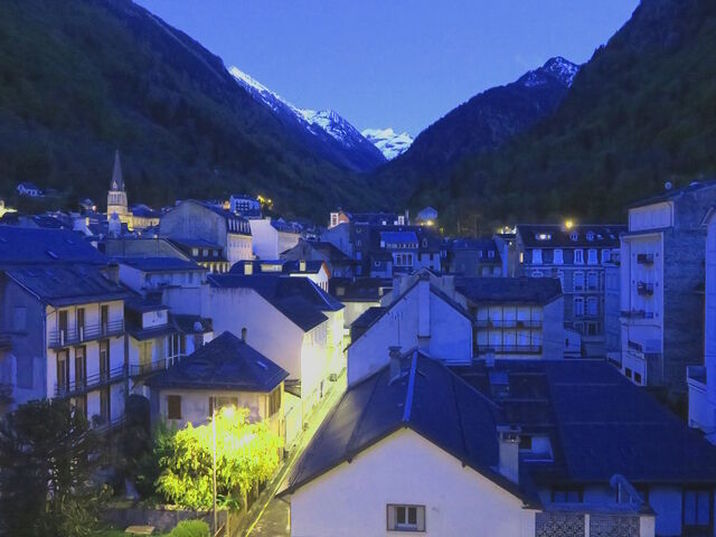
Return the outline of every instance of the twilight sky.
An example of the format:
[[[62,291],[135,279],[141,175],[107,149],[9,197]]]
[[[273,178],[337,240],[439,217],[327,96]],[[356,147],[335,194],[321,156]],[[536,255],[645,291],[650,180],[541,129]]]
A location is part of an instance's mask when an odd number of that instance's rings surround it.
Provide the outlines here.
[[[595,48],[607,41],[611,35],[627,21],[639,0],[207,0],[135,0],[221,57],[227,66],[235,65],[295,105],[305,108],[334,109],[360,129],[392,127],[397,131],[407,130],[413,136],[462,102],[492,86],[508,83],[557,54],[577,63],[587,62]]]

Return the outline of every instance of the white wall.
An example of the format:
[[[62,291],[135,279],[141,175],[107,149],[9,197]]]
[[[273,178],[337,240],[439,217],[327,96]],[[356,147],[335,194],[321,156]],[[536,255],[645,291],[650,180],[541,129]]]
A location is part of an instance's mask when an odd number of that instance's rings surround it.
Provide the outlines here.
[[[252,243],[253,253],[257,258],[274,260],[279,258],[279,236],[278,232],[271,224],[271,219],[267,217],[263,219],[253,219],[249,220],[253,242]]]
[[[534,511],[524,509],[521,501],[409,429],[402,429],[357,455],[350,463],[344,463],[301,487],[291,496],[291,537],[369,537],[386,535],[386,510],[388,504],[413,504],[425,506],[426,535],[449,536],[487,535],[497,537],[534,537]]]

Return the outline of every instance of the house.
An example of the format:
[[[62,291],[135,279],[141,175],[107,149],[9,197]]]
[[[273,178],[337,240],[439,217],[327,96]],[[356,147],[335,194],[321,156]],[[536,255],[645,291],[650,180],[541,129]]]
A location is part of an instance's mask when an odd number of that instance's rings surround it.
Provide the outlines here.
[[[113,259],[119,264],[119,276],[121,281],[130,288],[138,293],[145,295],[149,293],[161,292],[168,289],[177,287],[186,288],[199,288],[206,280],[207,269],[192,261],[176,257],[117,257]]]
[[[39,187],[34,184],[30,182],[22,182],[17,185],[16,190],[19,195],[29,197],[35,198],[39,198],[43,196],[43,191]]]
[[[426,270],[407,279],[403,287],[396,286],[386,305],[369,308],[351,324],[351,343],[347,351],[347,379],[349,384],[353,384],[372,374],[384,365],[388,358],[383,350],[389,347],[417,348],[429,355],[438,355],[448,363],[469,363],[473,356],[473,345],[472,320],[467,310],[449,296],[436,284],[431,284],[431,274]]]
[[[683,397],[687,391],[686,376],[687,365],[701,365],[704,341],[703,316],[704,306],[703,285],[705,277],[704,262],[707,227],[702,225],[705,215],[716,202],[716,181],[692,183],[682,189],[668,189],[661,194],[634,204],[628,211],[629,229],[621,238],[621,371],[636,384],[666,388],[672,397]]]
[[[562,225],[518,225],[515,244],[522,276],[534,278],[559,278],[564,295],[564,320],[567,326],[581,334],[586,353],[593,356],[605,354],[605,312],[604,308],[605,278],[605,267],[619,248],[619,235],[626,229],[622,225],[577,225],[569,221]]]
[[[563,297],[559,281],[553,278],[454,278],[455,300],[463,305],[473,320],[474,357],[494,357],[504,359],[528,358],[533,359],[561,357],[571,344],[565,334]],[[451,281],[448,277],[445,282]]]
[[[244,275],[225,274],[209,276],[209,288],[202,301],[202,315],[211,318],[215,332],[229,331],[238,335],[258,351],[289,372],[286,385],[293,398],[287,405],[287,438],[292,440],[309,412],[323,397],[331,385],[331,379],[336,379],[345,366],[342,344],[343,340],[343,305],[329,295],[309,279],[265,274]]]
[[[381,535],[395,531],[410,531],[433,535],[478,535],[513,536],[578,535],[671,536],[691,534],[712,535],[716,470],[716,450],[651,397],[631,384],[604,360],[502,360],[452,367],[414,350],[402,355],[394,351],[383,369],[349,387],[299,459],[281,496],[290,502],[291,536]]]
[[[494,239],[488,238],[459,238],[457,239],[444,239],[442,247],[443,256],[441,263],[443,272],[470,277],[507,277],[507,260],[498,247]]]
[[[339,209],[338,211],[330,213],[330,217],[328,229],[347,223],[358,224],[367,224],[373,226],[383,226],[398,225],[402,226],[410,224],[407,211],[403,214],[388,212],[378,212],[352,213]]]
[[[173,208],[162,215],[159,226],[160,235],[170,239],[194,260],[208,268],[213,272],[220,272],[238,261],[252,258],[252,228],[246,219],[220,207],[207,203],[194,200],[186,200],[179,203]]]
[[[145,381],[151,392],[151,408],[153,420],[161,419],[180,428],[190,422],[195,426],[206,424],[216,409],[229,405],[249,409],[249,420],[266,422],[272,431],[284,439],[283,407],[284,381],[288,376],[288,372],[230,332],[225,332],[166,370],[153,375]]]
[[[321,261],[326,263],[332,277],[352,277],[355,273],[356,261],[350,257],[330,242],[300,239],[297,245],[290,249],[281,253],[281,259],[296,261],[304,260],[309,261]]]
[[[253,237],[253,254],[260,259],[267,259],[271,260],[278,259],[280,254],[292,248],[297,245],[301,237],[301,233],[297,226],[292,225],[280,219],[272,219],[270,216],[262,219],[253,219],[249,220]]]
[[[229,211],[247,218],[260,218],[262,213],[260,201],[255,198],[245,195],[231,195],[229,201]]]
[[[329,281],[329,290],[332,296],[336,297],[345,307],[344,312],[344,325],[347,331],[354,321],[364,313],[368,308],[380,306],[384,295],[392,291],[393,283],[392,279],[386,278],[334,278]]]
[[[248,275],[264,273],[275,274],[282,274],[294,277],[305,277],[309,279],[325,291],[328,292],[331,273],[326,263],[320,260],[309,261],[304,259],[292,261],[280,259],[282,260],[265,260],[243,261],[236,263],[231,269],[229,273],[243,275]]]

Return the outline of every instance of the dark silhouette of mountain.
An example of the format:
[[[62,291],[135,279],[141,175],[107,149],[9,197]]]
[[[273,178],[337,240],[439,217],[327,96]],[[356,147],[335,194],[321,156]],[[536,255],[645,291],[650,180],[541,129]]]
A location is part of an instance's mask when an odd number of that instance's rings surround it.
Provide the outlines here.
[[[107,186],[115,146],[121,149],[130,201],[157,204],[172,202],[175,198],[220,196],[235,192],[263,193],[274,199],[277,210],[292,214],[315,215],[337,205],[365,205],[373,193],[359,186],[351,171],[358,168],[345,152],[349,151],[297,127],[288,126],[252,98],[227,71],[222,61],[184,34],[129,0],[6,0],[0,3],[0,194],[9,194],[18,182],[25,180],[69,193],[70,200],[89,196],[102,201]]]

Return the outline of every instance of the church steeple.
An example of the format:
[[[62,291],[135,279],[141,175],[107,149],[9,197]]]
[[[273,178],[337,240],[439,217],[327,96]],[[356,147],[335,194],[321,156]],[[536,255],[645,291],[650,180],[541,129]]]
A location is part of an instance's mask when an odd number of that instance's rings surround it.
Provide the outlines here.
[[[119,151],[120,150],[116,149],[115,154],[113,171],[111,183],[110,187],[110,191],[124,191],[125,189],[122,172]]]

